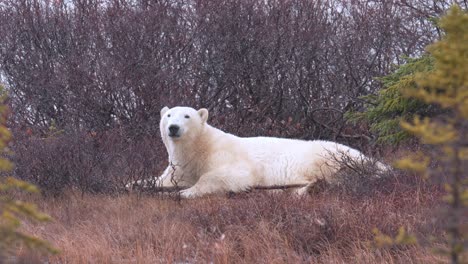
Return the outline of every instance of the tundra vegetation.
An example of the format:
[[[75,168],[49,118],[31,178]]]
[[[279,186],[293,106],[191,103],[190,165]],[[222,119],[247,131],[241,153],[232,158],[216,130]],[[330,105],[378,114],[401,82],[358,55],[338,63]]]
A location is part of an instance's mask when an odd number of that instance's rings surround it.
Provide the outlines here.
[[[21,246],[13,248],[14,261],[28,263],[48,261],[76,263],[87,262],[221,262],[426,263],[466,261],[466,163],[467,45],[466,1],[415,0],[393,1],[296,0],[292,1],[116,0],[2,0],[0,6],[0,80],[8,93],[7,103],[12,112],[7,124],[14,137],[8,146],[13,154],[5,153],[15,165],[12,176],[33,183],[41,189],[41,198],[11,192],[1,198],[34,202],[56,220],[39,225],[25,221],[20,229],[28,234],[44,238],[60,249],[61,254],[44,256]],[[333,140],[352,146],[389,163],[413,153],[421,153],[398,164],[413,171],[396,170],[379,179],[370,177],[371,169],[355,164],[337,175],[336,185],[318,184],[302,200],[285,193],[275,195],[262,191],[181,201],[153,193],[126,194],[123,187],[131,180],[145,179],[160,174],[167,164],[167,156],[159,135],[159,110],[165,106],[185,105],[210,109],[212,125],[240,136],[270,136]],[[459,6],[444,17],[453,3]],[[2,173],[2,183],[12,182]]]

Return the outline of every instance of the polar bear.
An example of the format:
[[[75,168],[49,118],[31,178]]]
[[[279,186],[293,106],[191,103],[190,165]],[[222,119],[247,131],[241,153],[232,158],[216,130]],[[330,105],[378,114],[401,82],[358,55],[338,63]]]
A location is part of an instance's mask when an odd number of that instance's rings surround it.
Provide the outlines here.
[[[270,137],[253,137],[243,138],[222,131],[212,126],[207,123],[209,113],[207,109],[196,110],[192,108],[179,106],[172,108],[164,107],[161,111],[160,130],[162,139],[168,153],[169,164],[161,176],[156,179],[162,187],[182,187],[181,196],[185,198],[202,196],[206,194],[228,192],[240,192],[256,186],[282,186],[287,185],[302,186],[295,191],[299,194],[305,193],[308,187],[320,179],[327,180],[340,169],[340,162],[336,159],[336,155],[345,155],[354,159],[369,159],[360,152],[347,146],[328,141],[309,141]],[[126,186],[144,185],[147,181],[139,181]],[[381,169],[386,169],[385,165],[378,163]]]

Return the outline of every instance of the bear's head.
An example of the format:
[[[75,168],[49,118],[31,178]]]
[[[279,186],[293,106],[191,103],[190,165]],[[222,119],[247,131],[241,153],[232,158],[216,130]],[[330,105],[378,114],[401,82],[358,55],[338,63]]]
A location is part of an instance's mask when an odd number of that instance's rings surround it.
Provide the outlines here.
[[[182,107],[178,106],[170,109],[168,107],[164,107],[161,111],[161,119],[160,123],[161,135],[164,140],[171,140],[175,142],[188,140],[192,140],[198,136],[203,129],[205,125],[208,118],[208,110],[203,108],[198,111],[192,108],[188,107]]]

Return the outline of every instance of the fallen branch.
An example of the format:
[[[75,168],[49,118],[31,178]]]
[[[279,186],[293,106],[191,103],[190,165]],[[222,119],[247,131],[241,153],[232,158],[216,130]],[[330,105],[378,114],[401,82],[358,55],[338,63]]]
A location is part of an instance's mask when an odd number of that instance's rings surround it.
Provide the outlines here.
[[[263,186],[257,186],[253,187],[253,189],[258,190],[276,190],[274,189],[284,190],[294,188],[298,188],[305,187],[308,185],[306,184],[293,184],[291,185],[281,185]]]
[[[256,190],[284,190],[288,189],[305,187],[308,185],[306,184],[292,184],[290,185],[282,185],[262,186],[255,186],[251,189]],[[178,187],[173,186],[169,187],[143,187],[139,190],[143,190],[145,189],[150,191],[159,192],[176,192],[184,190],[190,188],[188,187]],[[135,188],[138,189],[138,188],[139,187]]]

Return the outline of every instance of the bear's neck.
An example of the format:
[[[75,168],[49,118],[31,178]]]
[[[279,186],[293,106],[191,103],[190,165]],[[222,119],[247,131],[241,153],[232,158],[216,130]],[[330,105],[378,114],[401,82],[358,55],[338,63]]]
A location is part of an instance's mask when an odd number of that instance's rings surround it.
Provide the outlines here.
[[[175,166],[179,166],[184,170],[190,171],[193,173],[200,171],[205,164],[208,158],[211,141],[209,138],[209,134],[213,135],[210,130],[218,130],[205,123],[203,130],[205,131],[201,131],[197,137],[192,139],[189,141],[179,141],[181,142],[174,141],[170,142],[169,155],[170,162]]]

